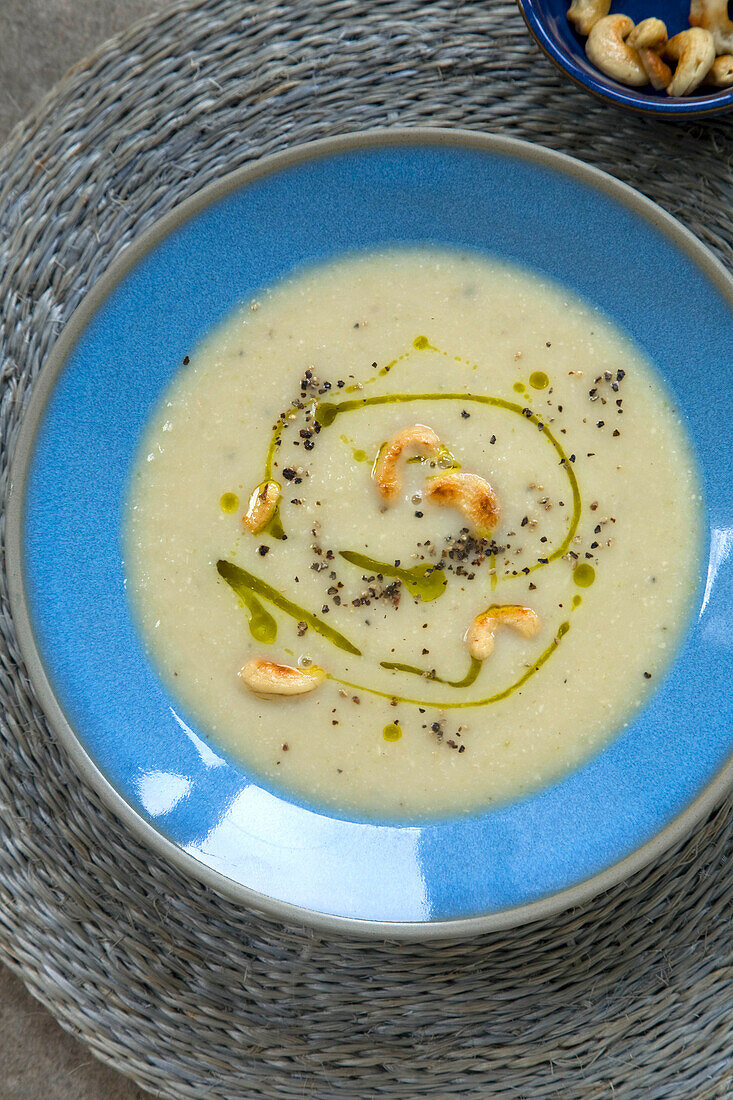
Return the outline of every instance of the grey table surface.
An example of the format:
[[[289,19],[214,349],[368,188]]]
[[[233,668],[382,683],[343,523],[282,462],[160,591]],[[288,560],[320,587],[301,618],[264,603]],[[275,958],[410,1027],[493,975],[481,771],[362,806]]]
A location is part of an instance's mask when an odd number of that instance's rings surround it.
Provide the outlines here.
[[[34,107],[71,66],[111,36],[138,19],[165,6],[166,0],[0,0],[0,144],[18,120]],[[47,1012],[26,991],[22,983],[0,965],[0,1096],[5,1100],[144,1100],[148,1095],[125,1078],[97,1062],[83,1045],[62,1031]]]

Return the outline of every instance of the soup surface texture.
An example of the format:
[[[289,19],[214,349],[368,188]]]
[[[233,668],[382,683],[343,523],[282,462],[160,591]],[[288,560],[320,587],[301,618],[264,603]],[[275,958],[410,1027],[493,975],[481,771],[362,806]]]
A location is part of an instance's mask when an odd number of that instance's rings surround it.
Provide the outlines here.
[[[665,390],[636,348],[593,308],[522,270],[469,255],[420,249],[351,257],[298,274],[246,305],[190,353],[151,419],[131,482],[126,551],[128,585],[147,646],[184,715],[204,737],[242,759],[258,782],[319,808],[380,819],[413,820],[449,815],[519,797],[575,767],[625,726],[662,678],[690,615],[699,580],[701,501],[689,442]],[[238,672],[255,659],[326,673],[311,691],[296,695],[258,694]],[[249,528],[242,521],[257,487],[263,499],[250,515]]]

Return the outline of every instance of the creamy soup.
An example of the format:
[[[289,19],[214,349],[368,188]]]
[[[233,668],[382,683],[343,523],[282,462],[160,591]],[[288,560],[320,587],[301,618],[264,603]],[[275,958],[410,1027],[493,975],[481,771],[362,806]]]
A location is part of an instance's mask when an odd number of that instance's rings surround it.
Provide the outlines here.
[[[443,815],[521,796],[570,770],[622,730],[655,689],[688,621],[699,579],[701,502],[689,444],[668,396],[637,349],[599,313],[563,290],[514,267],[456,253],[411,249],[349,258],[296,275],[243,307],[190,353],[152,418],[131,483],[126,552],[129,587],[149,652],[183,711],[204,736],[238,756],[261,783],[321,808],[398,819]]]

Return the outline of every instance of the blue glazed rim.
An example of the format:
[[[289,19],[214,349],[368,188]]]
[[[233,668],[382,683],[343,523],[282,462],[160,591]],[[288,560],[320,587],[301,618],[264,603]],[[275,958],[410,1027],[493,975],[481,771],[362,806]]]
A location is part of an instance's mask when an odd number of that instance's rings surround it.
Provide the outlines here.
[[[614,103],[637,113],[655,115],[671,119],[678,118],[685,119],[715,115],[733,110],[733,89],[724,89],[701,96],[693,96],[676,99],[653,98],[650,94],[642,94],[607,77],[599,71],[592,74],[576,62],[569,51],[561,47],[548,25],[543,0],[517,0],[517,5],[530,33],[547,58],[567,77],[579,87],[601,100]]]
[[[267,896],[216,871],[167,838],[116,790],[74,732],[52,687],[39,652],[28,607],[23,560],[23,519],[28,470],[38,429],[60,372],[90,321],[118,285],[164,239],[198,213],[246,185],[291,168],[331,156],[368,150],[425,147],[430,149],[469,150],[512,158],[569,177],[608,197],[648,223],[677,246],[714,285],[733,309],[733,281],[724,268],[693,236],[663,210],[619,181],[570,157],[514,139],[457,130],[397,129],[353,134],[304,145],[258,162],[214,183],[176,208],[124,252],[88,295],[63,332],[47,361],[26,412],[13,462],[7,513],[7,565],[12,610],[25,660],[33,685],[54,732],[68,749],[81,774],[136,836],[176,867],[228,897],[275,918],[309,924],[325,931],[406,940],[467,936],[545,918],[586,900],[623,880],[678,842],[721,799],[733,781],[733,756],[729,758],[700,793],[670,823],[622,859],[574,885],[518,906],[475,915],[416,921],[386,921],[330,914]]]

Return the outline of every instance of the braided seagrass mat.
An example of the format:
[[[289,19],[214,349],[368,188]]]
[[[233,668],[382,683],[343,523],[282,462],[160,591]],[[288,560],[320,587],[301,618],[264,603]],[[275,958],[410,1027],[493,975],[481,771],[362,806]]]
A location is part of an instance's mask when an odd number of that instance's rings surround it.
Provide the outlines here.
[[[0,951],[36,997],[100,1057],[164,1098],[401,1098],[433,1097],[694,1100],[733,1097],[733,951],[731,943],[733,805],[730,801],[661,862],[593,902],[547,922],[460,943],[420,946],[341,941],[253,916],[166,865],[131,837],[75,774],[63,750],[54,743],[25,676],[0,575]],[[0,180],[0,492],[25,402],[50,348],[75,307],[121,249],[171,207],[229,170],[293,143],[367,127],[401,124],[457,125],[513,134],[575,154],[626,180],[673,212],[733,267],[733,119],[681,125],[650,121],[595,102],[558,76],[532,44],[513,4],[481,0],[186,0],[111,42],[73,71],[12,135],[3,153]]]

